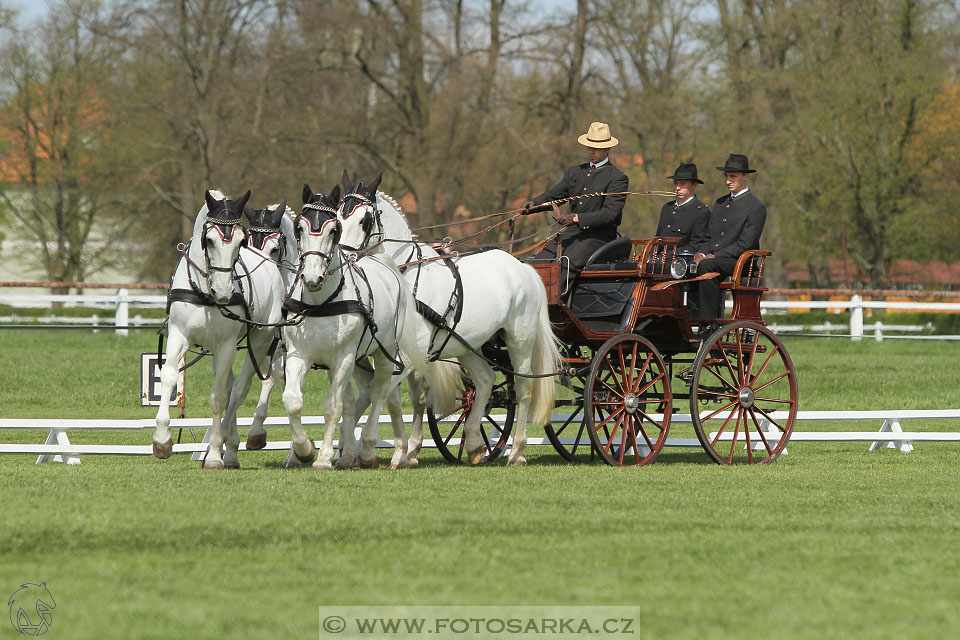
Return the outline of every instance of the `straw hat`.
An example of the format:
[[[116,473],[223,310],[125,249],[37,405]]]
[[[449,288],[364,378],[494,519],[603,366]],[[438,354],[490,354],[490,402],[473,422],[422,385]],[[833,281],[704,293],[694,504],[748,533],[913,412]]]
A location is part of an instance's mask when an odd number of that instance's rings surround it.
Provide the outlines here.
[[[596,122],[592,122],[586,134],[579,136],[578,141],[581,145],[592,148],[599,148],[601,149],[615,147],[619,142],[616,138],[611,136],[609,127],[606,123]]]

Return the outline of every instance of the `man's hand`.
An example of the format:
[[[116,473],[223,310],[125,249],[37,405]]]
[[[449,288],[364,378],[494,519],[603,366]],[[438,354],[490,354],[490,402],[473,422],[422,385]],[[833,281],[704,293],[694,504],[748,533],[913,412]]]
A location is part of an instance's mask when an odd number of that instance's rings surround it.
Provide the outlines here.
[[[522,209],[521,214],[525,215],[529,215],[536,212],[534,211],[535,204],[532,200],[528,200],[522,205]]]
[[[578,222],[576,214],[568,213],[555,214],[554,218],[557,222],[565,226],[569,226]]]
[[[715,256],[712,253],[708,254],[704,254],[698,251],[693,258],[695,264],[699,264],[702,260],[712,258]]]

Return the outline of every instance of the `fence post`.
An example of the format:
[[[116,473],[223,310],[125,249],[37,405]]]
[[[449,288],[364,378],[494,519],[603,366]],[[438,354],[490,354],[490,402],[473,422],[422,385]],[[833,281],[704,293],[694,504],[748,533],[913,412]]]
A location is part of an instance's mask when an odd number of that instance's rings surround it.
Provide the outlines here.
[[[878,320],[875,324],[874,337],[877,342],[882,342],[884,338],[882,330],[883,324]]]
[[[120,288],[117,292],[117,307],[115,319],[115,326],[127,327],[129,323],[129,310],[128,289],[124,288]],[[123,336],[127,336],[129,332],[126,328],[116,330],[117,335]]]
[[[851,297],[850,324],[850,333],[853,341],[860,341],[863,335],[863,316],[862,297],[856,294]]]

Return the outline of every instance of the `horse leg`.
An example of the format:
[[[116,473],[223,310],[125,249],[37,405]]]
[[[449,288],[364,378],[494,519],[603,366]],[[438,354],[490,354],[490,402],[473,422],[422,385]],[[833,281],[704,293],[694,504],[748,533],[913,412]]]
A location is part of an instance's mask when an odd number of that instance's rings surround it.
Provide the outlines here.
[[[332,469],[333,448],[332,443],[336,428],[343,414],[343,399],[345,388],[349,383],[354,365],[352,357],[353,353],[340,358],[338,363],[330,363],[330,388],[324,402],[324,435],[319,454],[313,466],[314,470],[328,470]],[[344,448],[342,457],[351,460],[355,454],[352,444],[353,438],[344,440]],[[349,427],[345,424],[341,431]]]
[[[369,398],[369,393],[360,382],[357,376],[359,369],[354,369],[354,381],[360,390],[355,401],[353,385],[348,382],[343,386],[342,411],[340,422],[339,457],[335,465],[336,470],[344,470],[356,467],[358,463],[356,437],[355,433],[358,416],[367,405]],[[332,372],[329,377],[332,383]],[[366,401],[360,397],[365,395]],[[359,409],[362,405],[363,409]]]
[[[517,374],[514,379],[517,407],[512,449],[507,461],[507,465],[523,466],[527,463],[523,453],[527,439],[527,427],[531,398],[532,379]],[[510,348],[510,340],[508,339],[507,344],[512,366],[516,372],[523,374],[530,374],[532,370],[532,339],[528,348]]]
[[[175,326],[171,326],[165,357],[165,362],[160,372],[161,384],[161,403],[156,418],[156,426],[153,437],[153,455],[160,459],[169,458],[172,453],[173,445],[171,434],[169,429],[170,417],[169,409],[171,396],[179,378],[179,363],[188,348],[187,340]]]
[[[283,363],[282,358],[278,357],[272,361],[271,373],[267,380],[262,381],[261,389],[250,430],[247,437],[246,450],[262,450],[267,445],[267,434],[263,424],[268,414],[268,402],[273,389],[277,384],[283,385]]]
[[[250,333],[248,340],[248,350],[244,360],[240,375],[233,384],[227,407],[224,413],[221,430],[225,433],[225,448],[223,460],[225,468],[234,469],[240,469],[240,464],[238,456],[239,438],[237,427],[237,413],[240,406],[247,397],[256,369],[253,365],[252,358],[258,358],[258,368],[262,371],[267,365],[266,353],[273,335],[267,331],[260,329]]]
[[[359,467],[364,468],[375,468],[379,465],[376,450],[376,444],[378,440],[379,419],[384,401],[391,390],[392,363],[379,352],[375,357],[375,369],[370,393],[372,401],[368,415],[364,425],[361,437],[361,446]],[[405,456],[406,438],[401,421],[397,432],[397,423],[393,419],[395,440],[395,452],[391,462],[391,469],[405,468],[409,465]]]
[[[402,411],[402,400],[399,382],[393,383],[386,400],[388,412],[391,418],[395,445],[395,451],[391,461],[391,469],[401,469],[411,466],[408,453],[409,445],[406,435]]]
[[[423,418],[426,402],[427,391],[425,382],[419,374],[413,373],[408,378],[409,393],[412,406],[412,416],[411,433],[408,443],[407,455],[409,464],[415,467],[418,463],[418,456],[422,446],[423,436],[422,432]],[[399,398],[399,385],[395,391]]]
[[[302,425],[301,416],[303,405],[302,383],[307,371],[307,366],[300,354],[295,350],[290,350],[287,355],[285,369],[285,384],[283,394],[283,403],[288,415],[291,431],[291,452],[297,461],[304,463],[312,462],[316,454],[314,444],[308,437]]]
[[[475,387],[475,393],[472,407],[464,424],[465,447],[471,464],[478,464],[488,452],[487,447],[481,435],[481,420],[485,412],[486,406],[491,394],[495,376],[494,372],[487,362],[474,354],[470,353],[460,358],[461,364],[469,372]]]
[[[228,399],[228,390],[233,384],[232,366],[236,355],[236,345],[232,340],[216,349],[212,361],[214,380],[210,395],[210,405],[212,416],[212,420],[208,451],[203,463],[203,468],[210,470],[222,470],[225,466],[222,453],[224,441],[221,417]]]

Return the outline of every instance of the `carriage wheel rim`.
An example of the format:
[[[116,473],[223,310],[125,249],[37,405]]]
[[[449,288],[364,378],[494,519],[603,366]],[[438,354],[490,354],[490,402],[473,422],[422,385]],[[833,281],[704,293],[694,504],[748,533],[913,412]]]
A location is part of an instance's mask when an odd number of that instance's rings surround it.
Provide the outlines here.
[[[606,463],[613,466],[642,466],[655,461],[666,441],[671,414],[672,398],[666,365],[654,345],[644,338],[634,334],[621,334],[610,339],[596,352],[588,376],[585,397],[585,411],[587,430],[594,448]],[[649,410],[648,404],[662,409],[663,417],[659,423],[652,416],[656,411]]]
[[[798,391],[795,368],[782,342],[764,325],[740,321],[722,327],[709,337],[695,358],[690,397],[691,413],[697,436],[708,455],[719,464],[766,464],[775,460],[785,449],[793,430],[798,406]]]

